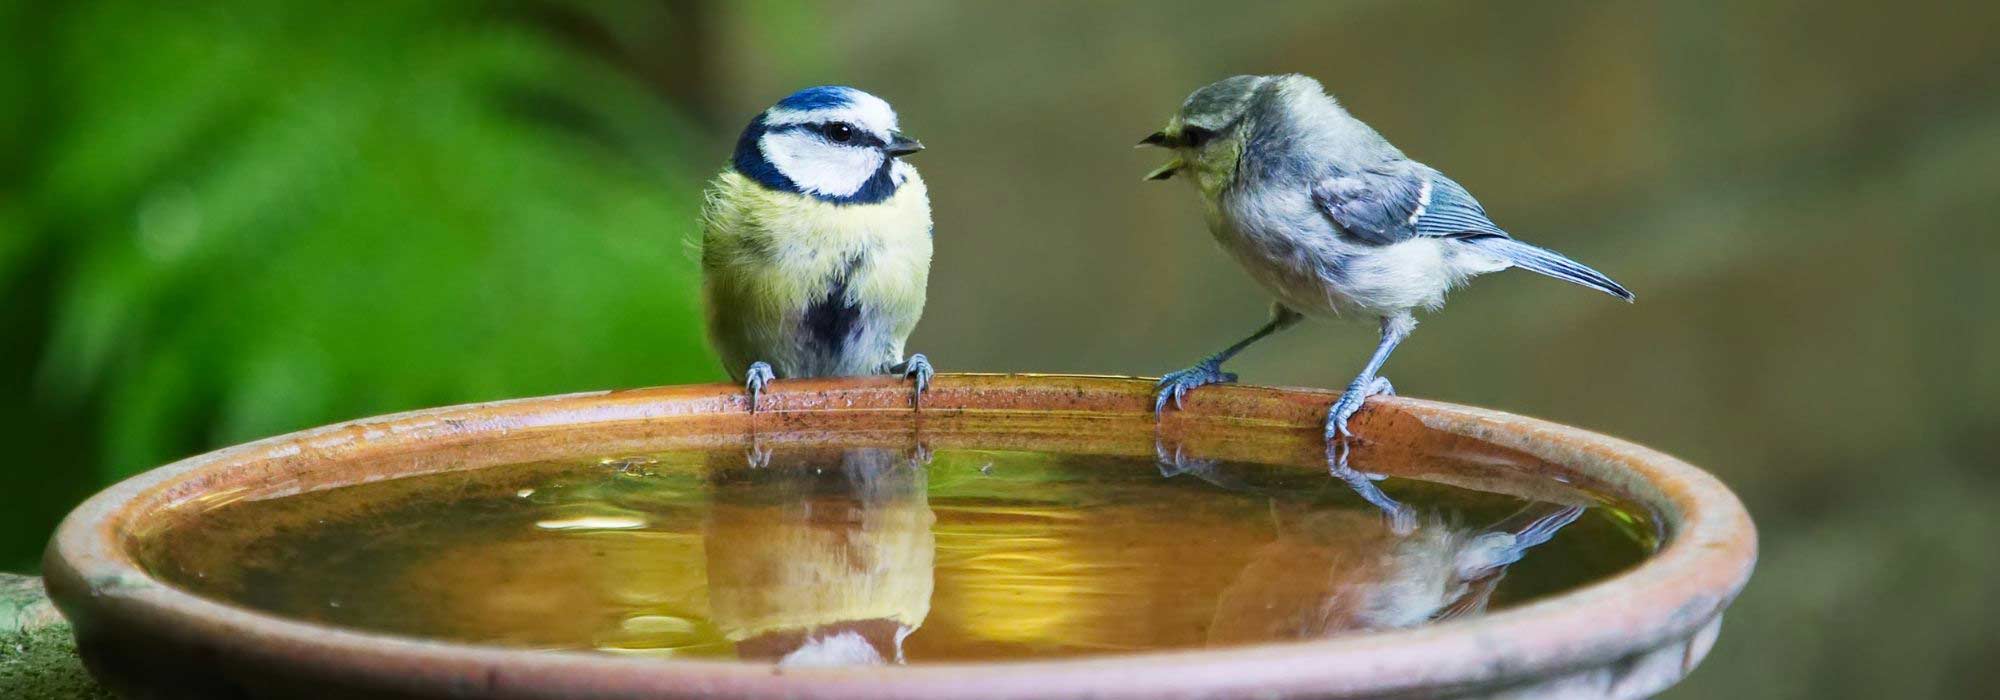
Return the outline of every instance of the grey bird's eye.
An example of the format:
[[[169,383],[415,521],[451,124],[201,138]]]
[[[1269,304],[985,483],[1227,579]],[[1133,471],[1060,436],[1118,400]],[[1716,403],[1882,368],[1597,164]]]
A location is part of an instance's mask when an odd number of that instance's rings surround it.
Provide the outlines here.
[[[1187,126],[1181,131],[1180,140],[1184,147],[1195,148],[1200,147],[1214,136],[1215,132],[1201,127]]]
[[[837,143],[847,143],[853,138],[854,134],[853,128],[844,123],[834,122],[826,125],[823,129],[824,135],[830,140]]]

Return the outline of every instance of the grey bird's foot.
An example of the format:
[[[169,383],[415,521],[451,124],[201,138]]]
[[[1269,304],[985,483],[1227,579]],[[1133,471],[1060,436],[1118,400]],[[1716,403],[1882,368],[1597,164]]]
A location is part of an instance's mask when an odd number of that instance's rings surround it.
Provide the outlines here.
[[[1189,368],[1170,373],[1162,377],[1156,385],[1155,413],[1159,415],[1170,400],[1176,409],[1181,409],[1183,398],[1187,393],[1197,387],[1213,384],[1237,382],[1237,374],[1222,371],[1220,361],[1209,357]]]
[[[1340,398],[1330,407],[1325,423],[1324,434],[1328,441],[1352,437],[1348,424],[1350,419],[1359,411],[1367,398],[1377,395],[1394,395],[1393,386],[1386,377],[1377,376],[1365,382],[1359,381],[1350,385]]]
[[[1189,457],[1184,453],[1182,445],[1178,443],[1173,444],[1170,451],[1167,444],[1156,437],[1155,444],[1156,465],[1163,477],[1169,478],[1186,473],[1204,474],[1212,470],[1218,461],[1210,459]]]
[[[927,391],[935,372],[925,355],[916,352],[903,362],[891,367],[888,373],[897,374],[914,382],[912,404],[914,408],[921,409],[923,396]]]
[[[1416,525],[1416,512],[1412,508],[1394,500],[1373,483],[1383,479],[1385,475],[1364,472],[1351,468],[1348,461],[1349,451],[1344,442],[1330,449],[1327,460],[1330,475],[1346,483],[1354,493],[1381,511],[1392,532],[1400,537],[1414,532]]]
[[[774,372],[768,363],[761,361],[752,363],[746,371],[745,388],[750,396],[750,413],[757,413],[760,395],[770,382],[775,380]]]

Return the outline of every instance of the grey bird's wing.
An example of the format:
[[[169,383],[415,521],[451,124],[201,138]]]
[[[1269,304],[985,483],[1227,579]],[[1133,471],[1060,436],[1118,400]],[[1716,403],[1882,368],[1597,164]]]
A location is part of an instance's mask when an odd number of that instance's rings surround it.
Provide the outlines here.
[[[1436,170],[1404,159],[1350,172],[1335,173],[1314,183],[1311,197],[1323,214],[1349,234],[1373,244],[1391,244],[1419,236],[1460,237],[1509,236],[1489,219],[1482,207],[1465,188]]]

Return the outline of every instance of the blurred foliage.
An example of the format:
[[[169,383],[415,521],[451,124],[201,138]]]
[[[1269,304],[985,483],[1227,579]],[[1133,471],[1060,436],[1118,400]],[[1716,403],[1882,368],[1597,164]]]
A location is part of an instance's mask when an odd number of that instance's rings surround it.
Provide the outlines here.
[[[616,25],[623,17],[580,7],[457,2],[276,3],[248,0],[179,6],[138,3],[28,3],[6,7],[11,59],[5,63],[8,173],[0,185],[0,264],[16,338],[42,348],[14,348],[8,373],[25,384],[9,411],[28,414],[16,444],[36,444],[35,414],[86,423],[58,428],[85,449],[28,455],[37,469],[99,470],[81,482],[95,485],[199,450],[350,417],[437,404],[629,385],[711,380],[719,375],[699,336],[695,265],[685,249],[710,149],[687,154],[688,118],[596,48],[547,28],[554,17],[582,26]],[[33,531],[8,521],[7,565],[17,566]]]
[[[1990,502],[2000,495],[2000,324],[1994,323],[2000,218],[2000,5],[1845,1],[1203,2],[852,3],[551,0],[320,3],[219,0],[186,6],[0,1],[0,329],[1,438],[17,449],[0,514],[0,567],[26,570],[60,514],[116,476],[245,439],[384,411],[520,395],[721,378],[700,344],[689,237],[700,189],[749,115],[803,84],[846,82],[887,97],[930,149],[915,160],[930,184],[938,233],[929,309],[911,344],[944,369],[1157,374],[1184,365],[1261,323],[1265,298],[1208,240],[1186,188],[1138,183],[1155,156],[1130,150],[1196,85],[1237,72],[1299,71],[1314,75],[1406,151],[1463,181],[1507,229],[1604,270],[1640,294],[1630,306],[1511,272],[1479,280],[1415,333],[1386,369],[1402,392],[1528,413],[1636,439],[1712,469],[1744,497],[1761,529],[1764,560],[1706,664],[1671,697],[1968,697],[1983,692],[2000,625],[1986,592],[2000,566]],[[1319,323],[1264,342],[1231,365],[1249,383],[1339,386],[1370,347],[1369,325]]]

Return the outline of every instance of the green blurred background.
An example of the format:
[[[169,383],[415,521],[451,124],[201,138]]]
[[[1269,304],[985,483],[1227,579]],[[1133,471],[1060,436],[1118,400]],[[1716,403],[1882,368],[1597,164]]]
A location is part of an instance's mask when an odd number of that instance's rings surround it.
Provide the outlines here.
[[[2000,251],[2000,5],[1756,0],[1746,2],[930,3],[439,1],[235,2],[0,2],[0,379],[0,435],[16,456],[0,469],[0,570],[31,571],[51,527],[77,501],[113,480],[212,447],[344,419],[445,403],[723,378],[700,338],[692,238],[701,189],[750,115],[797,87],[838,81],[884,95],[931,149],[915,160],[931,184],[938,233],[929,310],[912,343],[944,369],[1156,374],[1184,365],[1262,322],[1266,300],[1208,239],[1186,186],[1140,183],[1159,155],[1131,150],[1194,87],[1237,72],[1308,72],[1410,153],[1465,182],[1507,228],[1605,270],[1640,294],[1632,307],[1519,272],[1482,279],[1418,331],[1388,368],[1403,393],[1497,407],[1630,437],[1709,467],[1743,495],[1763,531],[1763,560],[1710,660],[1670,697],[1960,697],[1984,691],[2000,641],[1992,581],[1999,577],[2000,327],[1993,319]],[[1372,345],[1372,324],[1317,324],[1264,343],[1231,366],[1252,383],[1340,386]]]

